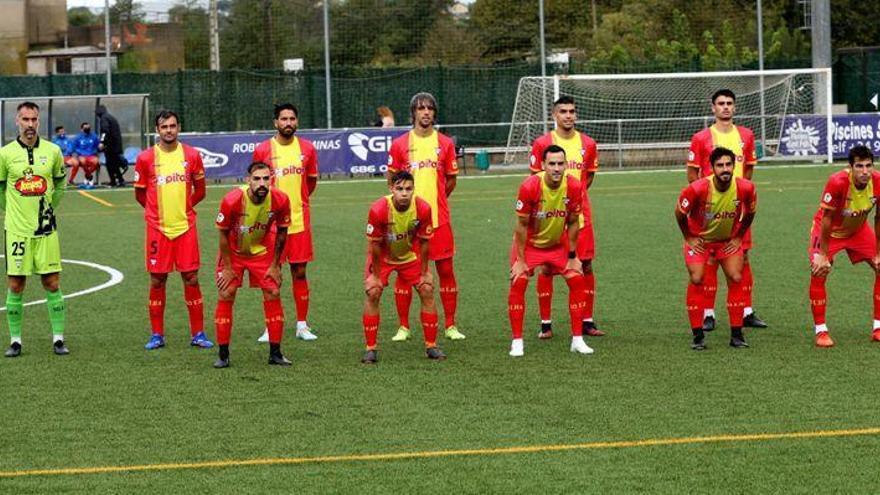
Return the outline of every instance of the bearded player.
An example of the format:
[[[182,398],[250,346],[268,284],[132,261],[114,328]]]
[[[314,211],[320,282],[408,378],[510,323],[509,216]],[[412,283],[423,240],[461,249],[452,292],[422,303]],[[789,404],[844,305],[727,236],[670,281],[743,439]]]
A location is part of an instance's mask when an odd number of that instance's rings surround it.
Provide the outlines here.
[[[53,350],[56,355],[67,355],[69,351],[64,341],[66,308],[60,286],[61,258],[55,211],[65,190],[65,173],[62,152],[58,146],[39,137],[40,109],[36,103],[25,101],[16,106],[15,122],[18,130],[17,138],[0,148],[0,208],[4,209],[5,259],[7,278],[6,315],[11,343],[4,356],[12,358],[20,356],[22,351],[23,296],[28,276],[39,275],[46,294],[46,301],[53,338]]]
[[[380,299],[383,288],[387,286],[391,274],[395,272],[398,283],[410,287],[415,287],[421,301],[421,319],[424,336],[426,355],[429,359],[442,360],[447,357],[436,344],[438,319],[433,296],[433,277],[429,267],[429,243],[433,233],[433,226],[430,204],[414,195],[414,178],[409,172],[399,171],[392,174],[389,180],[390,194],[375,201],[370,208],[366,230],[368,246],[365,281],[365,296],[363,322],[366,350],[361,362],[374,365],[378,360],[377,340],[380,317]]]
[[[831,175],[825,187],[819,209],[814,218],[811,234],[810,254],[811,274],[809,293],[815,328],[815,344],[819,347],[832,347],[834,343],[830,336],[826,323],[826,279],[832,267],[834,256],[844,249],[852,263],[866,262],[875,271],[872,341],[880,341],[880,257],[878,237],[880,233],[880,211],[875,212],[873,232],[866,220],[880,198],[880,173],[873,168],[873,154],[869,148],[860,145],[850,149],[848,157],[849,167]]]
[[[569,288],[569,308],[572,338],[570,351],[582,354],[590,354],[594,351],[584,341],[582,334],[582,324],[584,285],[581,263],[577,258],[576,248],[583,203],[583,187],[578,180],[565,172],[568,162],[564,148],[551,144],[542,153],[543,172],[529,177],[520,186],[516,207],[517,221],[511,255],[510,286],[508,301],[508,310],[513,338],[509,355],[513,357],[520,357],[524,355],[523,324],[525,308],[525,294],[529,278],[537,268],[549,275],[563,275]]]
[[[461,340],[465,338],[456,325],[458,289],[453,266],[455,246],[447,197],[451,195],[456,185],[458,171],[454,144],[451,139],[434,129],[437,116],[437,102],[430,93],[417,93],[411,100],[410,107],[413,129],[393,141],[389,153],[388,176],[398,171],[408,171],[413,175],[415,182],[415,195],[430,205],[432,213],[432,223],[434,234],[429,243],[429,259],[433,261],[438,274],[440,299],[444,310],[445,326],[444,336],[449,340]],[[409,309],[412,298],[412,289],[405,285],[395,284],[395,292],[400,328],[392,340],[399,341],[409,339]]]
[[[715,120],[711,126],[693,135],[691,142],[687,165],[687,178],[689,183],[712,174],[712,166],[708,158],[714,148],[723,147],[734,152],[736,159],[734,176],[751,180],[754,167],[757,162],[754,134],[749,128],[732,124],[735,111],[735,95],[730,89],[721,89],[712,94],[711,109]],[[753,279],[749,255],[752,245],[751,230],[744,233],[743,244],[743,287],[745,292],[744,327],[766,328],[767,324],[755,314],[752,305]],[[705,271],[704,290],[704,318],[703,327],[706,332],[715,329],[715,317],[714,308],[717,289],[717,266],[711,260]]]
[[[290,207],[287,195],[272,186],[272,169],[264,162],[254,162],[248,168],[247,185],[232,190],[222,199],[216,225],[220,232],[216,282],[219,292],[215,315],[216,335],[219,352],[214,368],[225,368],[229,366],[229,345],[233,321],[233,307],[237,290],[243,284],[244,272],[248,273],[250,286],[262,289],[265,320],[269,335],[270,350],[268,361],[270,365],[290,366],[291,362],[283,356],[281,349],[284,321],[283,308],[280,300],[281,266],[290,218]]]
[[[743,285],[743,239],[752,223],[756,212],[757,198],[754,186],[750,181],[735,176],[736,153],[723,147],[717,147],[709,155],[713,174],[694,181],[682,190],[675,213],[675,217],[684,239],[684,257],[690,280],[686,296],[687,312],[693,336],[692,348],[697,351],[706,349],[703,325],[704,276],[711,260],[720,265],[726,276],[728,288],[727,305],[731,328],[730,346],[736,348],[748,347],[742,332],[745,297]]]
[[[295,135],[298,128],[298,109],[293,104],[283,103],[275,107],[273,124],[276,130],[274,137],[259,144],[253,154],[253,161],[266,163],[271,166],[274,173],[274,186],[286,194],[290,200],[291,218],[284,258],[289,265],[292,281],[292,291],[297,315],[296,338],[309,341],[317,339],[307,321],[309,309],[310,293],[306,272],[307,264],[314,260],[311,228],[310,197],[316,189],[318,177],[318,164],[316,150],[311,142]],[[267,329],[259,340],[264,343],[269,338]]]
[[[179,141],[180,124],[178,114],[166,110],[158,113],[155,119],[155,129],[159,137],[157,144],[139,154],[136,161],[134,188],[137,202],[143,207],[146,224],[146,268],[150,276],[149,303],[148,307],[152,334],[144,349],[154,350],[165,346],[164,329],[164,315],[166,300],[166,284],[169,272],[180,271],[184,290],[184,298],[189,315],[191,346],[209,349],[213,344],[204,333],[203,299],[198,280],[200,260],[195,207],[206,195],[204,167],[198,150]]]
[[[577,111],[574,99],[569,96],[562,96],[554,102],[552,114],[556,124],[555,129],[536,139],[532,145],[530,157],[530,173],[535,174],[542,172],[543,152],[551,145],[557,145],[565,150],[567,161],[565,173],[577,179],[583,185],[583,209],[579,223],[580,227],[576,250],[583,272],[585,289],[584,298],[585,303],[582,325],[583,335],[598,337],[606,334],[598,329],[593,319],[593,314],[595,295],[595,280],[592,263],[595,253],[595,245],[590,202],[588,192],[598,168],[598,155],[596,142],[592,138],[576,129]],[[536,284],[541,322],[539,338],[552,338],[551,309],[552,305],[553,283],[553,276],[539,271]]]

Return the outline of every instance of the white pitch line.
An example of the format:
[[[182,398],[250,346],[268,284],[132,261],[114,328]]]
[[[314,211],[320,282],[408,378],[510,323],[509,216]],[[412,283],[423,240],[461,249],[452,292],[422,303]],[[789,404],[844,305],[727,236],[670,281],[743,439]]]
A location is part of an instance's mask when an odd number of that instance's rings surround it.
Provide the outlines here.
[[[80,296],[85,295],[105,289],[121,283],[124,279],[123,273],[111,267],[90,262],[78,260],[62,259],[62,262],[94,268],[102,271],[106,273],[110,276],[109,280],[99,285],[68,294],[64,294],[63,298],[67,299]],[[42,304],[46,302],[46,298],[38,300],[32,301],[23,304],[23,306],[29,306]],[[7,306],[1,306],[0,311],[5,311]],[[0,257],[5,258],[5,255],[0,255]]]

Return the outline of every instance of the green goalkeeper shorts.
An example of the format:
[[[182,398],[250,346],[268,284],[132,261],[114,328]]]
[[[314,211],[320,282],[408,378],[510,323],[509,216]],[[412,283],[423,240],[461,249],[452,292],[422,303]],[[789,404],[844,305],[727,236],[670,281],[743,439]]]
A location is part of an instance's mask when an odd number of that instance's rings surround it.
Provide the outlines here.
[[[7,276],[29,276],[35,274],[40,275],[61,272],[60,246],[57,231],[45,236],[35,237],[17,235],[7,231],[5,237],[5,252],[7,272]]]

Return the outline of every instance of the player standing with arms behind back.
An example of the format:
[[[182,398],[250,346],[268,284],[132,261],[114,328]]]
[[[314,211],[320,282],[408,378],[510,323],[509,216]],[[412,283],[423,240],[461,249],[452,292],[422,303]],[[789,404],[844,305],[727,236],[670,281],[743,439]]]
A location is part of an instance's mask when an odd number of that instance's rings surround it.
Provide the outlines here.
[[[456,326],[458,290],[453,264],[455,246],[447,197],[451,195],[456,186],[458,171],[454,144],[450,138],[440,133],[434,128],[438,110],[436,99],[429,93],[422,92],[412,96],[410,107],[413,129],[393,141],[389,153],[388,176],[400,171],[409,171],[415,179],[415,195],[430,204],[434,233],[429,243],[429,259],[434,261],[439,280],[439,292],[445,320],[445,337],[451,340],[466,339]],[[399,341],[409,339],[409,309],[412,298],[412,288],[396,283],[395,291],[400,327],[392,340]]]
[[[709,177],[712,173],[712,165],[708,159],[714,148],[722,147],[731,150],[736,156],[734,175],[751,181],[753,170],[757,160],[754,134],[750,129],[732,124],[735,111],[735,95],[730,89],[721,89],[712,94],[711,109],[715,119],[714,124],[692,136],[687,165],[687,179],[690,184],[701,177]],[[753,278],[749,256],[752,245],[751,229],[744,233],[743,244],[743,288],[745,292],[744,327],[766,328],[767,324],[754,313],[752,306]],[[704,331],[712,331],[715,327],[714,305],[717,291],[717,266],[711,259],[705,271],[704,288]]]
[[[830,347],[834,345],[826,325],[826,280],[832,266],[834,255],[845,249],[852,263],[867,262],[875,272],[873,292],[873,322],[872,341],[880,341],[880,255],[878,251],[880,231],[880,209],[875,214],[873,231],[867,223],[867,218],[880,199],[880,173],[873,168],[873,154],[869,148],[859,145],[851,149],[848,156],[849,168],[832,174],[825,187],[819,209],[814,218],[811,234],[810,254],[811,274],[809,293],[815,328],[815,344],[819,347]]]
[[[289,263],[292,280],[292,291],[297,315],[296,338],[308,341],[317,339],[307,322],[309,307],[310,291],[306,273],[307,264],[314,260],[311,228],[310,205],[310,196],[316,189],[318,177],[317,153],[311,142],[295,135],[298,127],[298,110],[293,104],[285,103],[275,106],[273,123],[277,133],[271,138],[259,144],[253,154],[253,161],[266,163],[272,168],[274,175],[274,185],[290,198],[291,222],[285,248],[285,259]],[[267,342],[269,337],[267,329],[258,341]]]
[[[6,267],[8,282],[6,310],[11,342],[5,357],[16,357],[21,354],[22,344],[21,336],[23,313],[22,295],[29,275],[39,274],[46,296],[55,354],[65,355],[70,353],[64,342],[65,306],[60,288],[61,259],[55,212],[65,188],[65,173],[62,152],[58,146],[39,137],[39,106],[31,101],[18,104],[15,121],[19,132],[17,139],[0,148],[0,205],[5,211],[4,223]]]
[[[209,348],[214,346],[204,333],[203,299],[198,280],[200,260],[195,207],[206,195],[204,167],[199,152],[195,149],[178,141],[179,119],[175,112],[164,110],[156,114],[155,125],[160,140],[157,144],[139,154],[137,158],[134,184],[136,199],[144,209],[146,225],[146,268],[150,276],[149,301],[148,305],[152,336],[144,349],[154,350],[165,346],[164,331],[164,313],[166,301],[166,284],[169,272],[180,271],[183,284],[185,301],[189,315],[191,346]]]
[[[596,142],[592,138],[576,129],[577,111],[574,99],[569,96],[562,96],[553,103],[553,115],[557,128],[536,139],[532,145],[530,156],[530,173],[535,174],[542,172],[543,152],[551,145],[557,145],[565,150],[567,162],[565,173],[577,179],[583,186],[583,205],[576,251],[582,267],[585,287],[584,300],[585,304],[582,325],[583,335],[599,337],[606,334],[598,329],[593,319],[593,314],[595,295],[595,280],[592,263],[595,253],[595,245],[590,202],[588,192],[598,168],[598,154]],[[551,314],[553,287],[552,276],[539,271],[536,284],[541,322],[539,338],[552,338]]]

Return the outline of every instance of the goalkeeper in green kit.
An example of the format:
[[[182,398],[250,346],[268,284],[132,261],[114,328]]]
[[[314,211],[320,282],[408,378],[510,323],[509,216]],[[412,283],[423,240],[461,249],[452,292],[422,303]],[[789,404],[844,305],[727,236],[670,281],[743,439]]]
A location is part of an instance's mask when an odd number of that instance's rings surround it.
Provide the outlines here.
[[[55,354],[64,355],[70,353],[64,342],[65,307],[60,287],[61,264],[59,240],[56,230],[55,211],[65,187],[65,172],[62,153],[58,146],[38,136],[40,106],[31,102],[23,102],[17,106],[16,121],[19,132],[17,139],[0,148],[0,205],[5,211],[5,257],[8,280],[6,308],[11,344],[4,355],[8,358],[21,355],[22,343],[21,337],[23,310],[22,295],[29,275],[38,274],[45,290]]]

